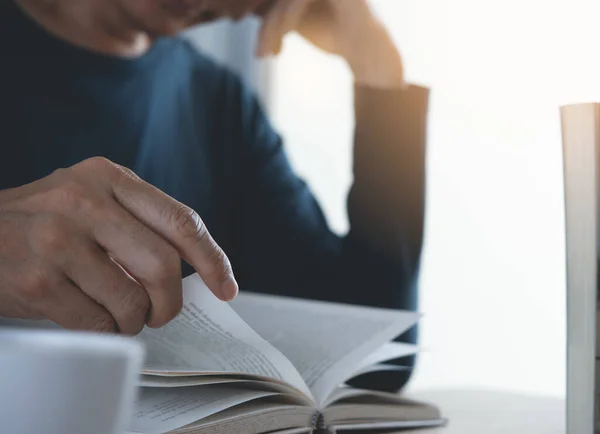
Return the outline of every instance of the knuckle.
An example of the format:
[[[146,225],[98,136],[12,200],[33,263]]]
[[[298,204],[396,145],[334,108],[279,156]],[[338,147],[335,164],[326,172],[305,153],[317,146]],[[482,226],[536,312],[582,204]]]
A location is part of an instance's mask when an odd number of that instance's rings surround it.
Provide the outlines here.
[[[211,266],[210,273],[214,279],[222,282],[230,278],[232,274],[232,267],[230,262],[224,251],[216,245],[209,257],[209,261]]]
[[[120,165],[111,163],[112,165],[111,170],[108,171],[108,177],[111,181],[115,188],[121,191],[121,194],[127,196],[131,200],[135,199],[132,195],[129,184],[133,182],[136,183],[141,183],[142,181],[135,173],[135,172],[128,168]]]
[[[111,163],[111,167],[110,168],[109,173],[112,178],[113,182],[117,185],[125,181],[131,181],[140,182],[141,180],[134,171],[124,166],[115,163]]]
[[[85,327],[91,331],[102,332],[106,332],[110,333],[114,332],[118,329],[114,320],[110,315],[106,314],[101,315],[97,315],[88,319],[89,327]]]
[[[124,176],[127,178],[134,180],[139,180],[139,178],[136,173],[132,170],[124,166],[119,165],[115,165],[115,167],[120,175]]]
[[[135,322],[126,326],[126,327],[119,326],[119,332],[124,335],[131,336],[135,336],[142,332],[145,326],[145,321],[143,320],[139,321],[139,320]]]
[[[184,205],[179,205],[172,213],[169,218],[170,226],[174,232],[182,238],[200,240],[206,236],[207,232],[204,224],[197,213],[192,209]]]
[[[81,169],[85,172],[90,171],[99,171],[112,170],[117,166],[113,162],[108,159],[104,157],[93,157],[85,160],[75,166],[76,167]]]
[[[146,292],[140,288],[135,288],[126,292],[121,301],[126,319],[141,322],[143,324],[150,308],[150,301]]]
[[[81,171],[85,175],[90,172],[100,172],[108,175],[109,177],[118,178],[122,176],[137,180],[140,178],[132,170],[116,163],[104,157],[92,157],[74,166],[76,169]]]

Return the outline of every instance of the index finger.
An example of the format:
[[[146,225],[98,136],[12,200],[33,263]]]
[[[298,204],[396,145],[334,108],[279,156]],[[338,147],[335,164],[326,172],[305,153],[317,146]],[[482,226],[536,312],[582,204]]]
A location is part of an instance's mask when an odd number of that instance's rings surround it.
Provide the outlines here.
[[[143,223],[160,235],[176,248],[182,258],[195,268],[212,292],[220,299],[226,301],[234,299],[238,292],[238,285],[234,277],[230,262],[225,253],[212,237],[201,218],[195,211],[171,197],[157,188],[145,182],[131,171],[121,166],[115,165],[117,170],[111,177],[111,188],[116,201]]]

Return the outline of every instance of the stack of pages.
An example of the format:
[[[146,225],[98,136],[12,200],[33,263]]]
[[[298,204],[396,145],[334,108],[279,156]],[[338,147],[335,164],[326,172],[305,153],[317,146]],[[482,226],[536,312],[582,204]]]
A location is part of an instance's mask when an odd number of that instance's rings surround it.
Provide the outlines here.
[[[131,433],[265,433],[296,434],[320,431],[339,432],[360,430],[371,432],[442,425],[444,421],[434,406],[409,400],[397,394],[349,387],[350,379],[376,371],[381,375],[395,375],[400,367],[384,362],[417,353],[414,346],[390,342],[417,323],[418,315],[410,312],[343,305],[245,293],[229,304],[217,300],[198,276],[194,275],[184,280],[184,307],[182,313],[166,327],[156,330],[146,329],[137,337],[146,344],[147,356],[135,412],[129,429]]]

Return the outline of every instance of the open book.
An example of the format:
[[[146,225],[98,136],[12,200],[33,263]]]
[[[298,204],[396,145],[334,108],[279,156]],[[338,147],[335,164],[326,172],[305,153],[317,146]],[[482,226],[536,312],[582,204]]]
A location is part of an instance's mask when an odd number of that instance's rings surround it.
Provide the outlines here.
[[[184,280],[184,306],[181,314],[167,326],[157,330],[147,329],[138,336],[147,346],[147,357],[134,416],[129,429],[131,433],[264,433],[297,434],[318,431],[387,430],[442,425],[443,421],[436,407],[412,401],[392,393],[355,389],[345,385],[349,379],[373,370],[402,369],[384,362],[416,353],[415,346],[389,342],[418,322],[418,314],[393,310],[359,307],[244,293],[229,304],[217,300],[196,274]]]

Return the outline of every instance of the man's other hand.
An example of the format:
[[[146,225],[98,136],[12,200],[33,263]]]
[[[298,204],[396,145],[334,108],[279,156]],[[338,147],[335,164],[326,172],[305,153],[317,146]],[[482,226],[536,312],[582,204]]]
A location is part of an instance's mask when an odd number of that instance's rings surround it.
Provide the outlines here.
[[[193,266],[216,296],[223,300],[234,299],[238,289],[229,261],[222,249],[214,241],[201,219],[194,211],[143,181],[132,172],[103,158],[93,158],[66,169],[60,169],[43,179],[18,188],[0,191],[0,316],[27,319],[47,319],[69,329],[116,332],[133,335],[139,333],[145,325],[152,327],[163,326],[176,316],[182,306],[181,257]]]
[[[342,57],[351,69],[357,84],[386,89],[393,88],[402,88],[406,85],[402,59],[397,48],[385,27],[370,7],[367,0],[273,0],[265,3],[255,12],[264,18],[257,49],[258,56],[277,55],[281,51],[283,39],[288,33],[295,31],[316,47],[326,52]]]

